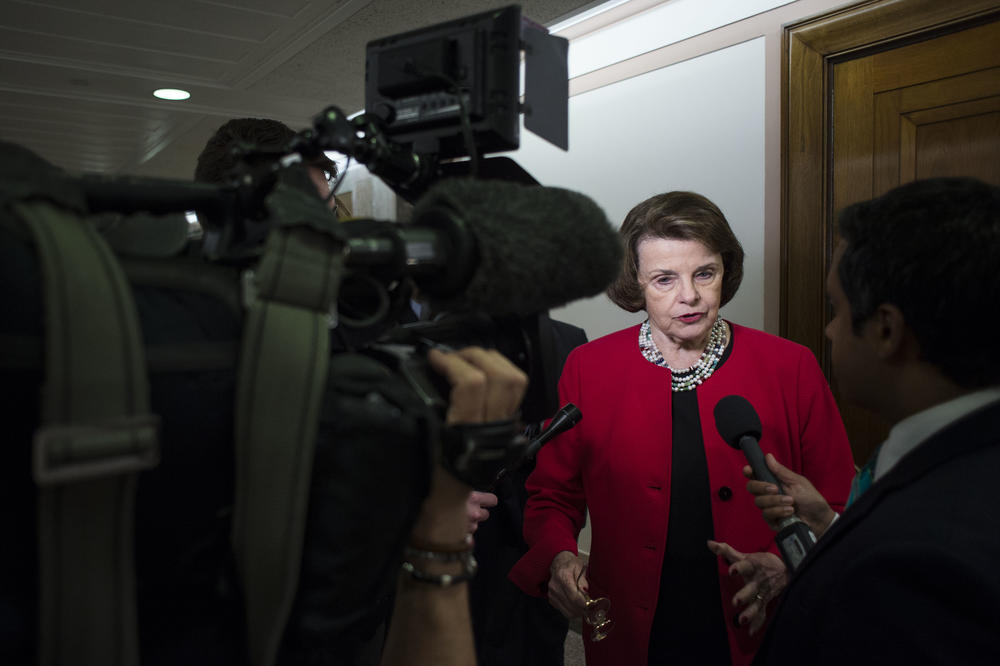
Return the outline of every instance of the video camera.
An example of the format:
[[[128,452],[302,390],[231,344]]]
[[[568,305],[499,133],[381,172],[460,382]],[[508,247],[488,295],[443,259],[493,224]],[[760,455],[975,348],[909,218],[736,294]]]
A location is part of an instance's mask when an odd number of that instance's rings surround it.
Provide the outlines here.
[[[99,644],[109,627],[159,628],[140,641],[143,654],[158,654],[157,663],[186,663],[187,632],[223,637],[230,644],[244,618],[253,653],[275,655],[283,641],[299,644],[361,634],[393,578],[405,537],[426,494],[435,459],[472,486],[487,487],[501,470],[516,464],[529,446],[514,424],[458,433],[443,426],[447,392],[423,359],[422,350],[437,344],[494,346],[528,373],[532,387],[521,410],[524,421],[539,422],[555,414],[558,366],[547,309],[603,291],[617,270],[622,250],[601,209],[584,195],[538,185],[510,160],[485,155],[518,146],[518,117],[565,148],[566,43],[521,20],[519,7],[508,7],[369,43],[365,114],[351,120],[331,107],[278,153],[250,153],[230,183],[222,186],[154,179],[68,176],[23,149],[0,144],[0,240],[3,298],[13,303],[0,328],[6,348],[34,350],[11,360],[0,381],[0,412],[13,438],[34,439],[34,480],[25,478],[29,464],[4,465],[0,485],[14,497],[40,497],[69,517],[65,544],[84,534],[87,556],[24,539],[0,563],[19,584],[6,602],[27,630],[0,640],[27,664],[32,634],[61,637],[64,630]],[[410,222],[337,221],[304,182],[298,163],[328,149],[347,153],[416,204]],[[139,612],[114,621],[87,610],[112,589],[132,590],[131,570],[90,542],[134,523]],[[108,512],[76,498],[84,486],[140,476],[132,521],[124,514],[89,534],[85,527]],[[51,223],[75,233],[66,262],[86,243],[94,255],[84,271],[36,254]],[[120,396],[127,413],[92,422],[92,410],[60,412],[46,402],[66,394],[103,407],[108,393]],[[415,287],[441,317],[429,323],[394,325]],[[60,627],[32,630],[39,596],[59,609]],[[32,507],[10,500],[10,521],[27,534],[51,528],[25,519]],[[60,598],[58,585],[43,593],[52,563],[63,566],[56,578],[89,587]],[[196,211],[205,233],[197,252],[187,243],[184,211]],[[518,74],[522,50],[527,62],[526,102],[519,103]],[[61,386],[78,369],[86,375],[76,393]],[[114,291],[106,310],[89,311],[103,291]],[[351,343],[332,347],[330,333],[353,332]],[[285,620],[322,612],[325,623]],[[49,297],[62,298],[66,313],[55,316]],[[129,357],[112,367],[104,356],[128,351]],[[77,459],[74,446],[80,439],[92,445]],[[333,648],[343,656],[352,642],[342,640]],[[109,287],[91,285],[109,275]],[[129,533],[112,542],[132,543]]]
[[[268,236],[282,215],[310,216],[315,227],[324,225],[325,212],[290,202],[299,195],[277,186],[280,181],[295,181],[291,169],[299,161],[311,161],[326,151],[336,151],[360,162],[411,203],[442,181],[460,177],[537,186],[537,182],[510,158],[484,156],[519,147],[519,116],[524,115],[526,127],[565,149],[567,145],[566,41],[521,17],[520,7],[514,5],[377,40],[367,44],[366,111],[351,118],[332,105],[316,116],[313,124],[282,150],[243,149],[240,163],[225,186],[126,178],[88,177],[84,181],[89,208],[95,211],[160,214],[195,210],[204,232],[203,253],[211,262],[249,266],[259,261]],[[558,375],[546,310],[574,299],[538,297],[528,307],[485,314],[481,311],[439,312],[444,321],[398,329],[395,324],[408,307],[415,286],[424,299],[450,299],[465,290],[488,248],[477,242],[475,224],[466,211],[440,205],[419,207],[408,224],[358,219],[327,229],[344,247],[345,264],[336,281],[339,291],[330,320],[350,348],[368,347],[390,331],[392,345],[420,346],[424,341],[496,347],[528,373],[532,383],[522,412],[526,421],[535,423],[551,416],[558,407],[554,386]],[[531,244],[534,224],[542,234],[546,220],[540,212],[530,212],[518,241]],[[521,104],[519,86],[522,55],[525,67],[525,101]],[[545,208],[554,204],[541,196],[531,201]],[[526,198],[521,191],[507,189],[515,197]]]

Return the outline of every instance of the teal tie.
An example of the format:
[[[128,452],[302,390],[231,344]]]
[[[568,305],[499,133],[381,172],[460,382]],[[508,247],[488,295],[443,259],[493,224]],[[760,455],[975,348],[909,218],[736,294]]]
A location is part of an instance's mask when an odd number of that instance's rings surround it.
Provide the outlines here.
[[[873,480],[876,463],[881,445],[873,452],[867,462],[859,471],[853,479],[850,492],[846,506],[853,504],[871,485]]]

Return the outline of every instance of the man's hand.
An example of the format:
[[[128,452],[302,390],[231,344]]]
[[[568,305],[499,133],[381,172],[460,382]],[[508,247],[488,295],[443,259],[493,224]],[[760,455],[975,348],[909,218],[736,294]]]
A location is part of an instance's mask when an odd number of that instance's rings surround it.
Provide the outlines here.
[[[582,616],[586,609],[586,595],[589,590],[589,583],[586,576],[586,566],[581,558],[569,551],[562,551],[554,557],[550,567],[550,576],[548,584],[548,602],[567,618],[572,618]]]
[[[496,350],[469,347],[457,351],[445,352],[435,349],[428,350],[427,358],[432,368],[444,376],[452,386],[446,421],[448,425],[463,423],[478,423],[509,419],[517,413],[527,387],[527,376]],[[469,506],[471,488],[446,472],[438,465],[432,478],[431,489],[414,530],[414,535],[429,541],[441,543],[461,542],[469,534],[472,517]],[[480,506],[491,506],[489,497],[481,497]],[[491,495],[487,493],[472,493],[482,496]]]
[[[768,603],[779,595],[787,585],[788,579],[786,567],[779,557],[770,552],[752,553],[747,554],[739,552],[727,544],[708,540],[708,547],[714,554],[725,558],[730,565],[729,574],[740,574],[744,581],[744,585],[734,596],[732,601],[734,608],[746,607],[739,615],[739,621],[742,626],[749,625],[749,632],[751,636],[763,627],[766,619],[766,608]]]
[[[451,385],[449,407],[446,417],[446,424],[479,423],[510,419],[517,413],[527,387],[527,376],[498,351],[469,347],[453,352],[446,352],[436,349],[429,350],[427,357],[432,368],[446,377]]]
[[[467,585],[440,586],[412,580],[402,573],[382,660],[382,666],[468,666],[476,661]],[[511,419],[517,412],[527,386],[527,376],[499,353],[478,348],[467,348],[456,352],[428,351],[428,361],[432,367],[446,377],[451,385],[450,403],[446,419],[447,424],[476,423]],[[453,546],[466,542],[469,537],[469,515],[467,511],[471,488],[447,472],[437,463],[432,477],[430,494],[424,502],[410,538],[425,544]],[[421,566],[450,567],[455,563],[422,562]]]
[[[755,480],[749,464],[743,468],[744,475],[750,480],[747,485],[747,490],[755,496],[755,505],[760,509],[765,520],[776,532],[780,527],[780,522],[794,514],[804,521],[818,538],[825,532],[835,517],[835,513],[809,480],[781,465],[772,454],[767,454],[765,458],[768,467],[781,484],[786,494],[779,494],[778,487],[771,483]]]

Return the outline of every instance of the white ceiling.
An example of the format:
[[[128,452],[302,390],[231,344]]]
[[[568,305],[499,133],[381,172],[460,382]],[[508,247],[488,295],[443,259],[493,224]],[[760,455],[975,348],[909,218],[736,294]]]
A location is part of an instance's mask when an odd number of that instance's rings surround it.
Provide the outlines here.
[[[210,134],[230,117],[276,117],[298,130],[310,126],[312,117],[331,104],[351,113],[364,106],[364,54],[367,41],[510,4],[512,0],[0,0],[0,138],[23,145],[69,171],[126,174],[189,179],[198,153]],[[593,0],[522,0],[522,15],[546,26],[598,4]],[[187,89],[193,96],[185,102],[155,100],[151,91],[165,86]]]

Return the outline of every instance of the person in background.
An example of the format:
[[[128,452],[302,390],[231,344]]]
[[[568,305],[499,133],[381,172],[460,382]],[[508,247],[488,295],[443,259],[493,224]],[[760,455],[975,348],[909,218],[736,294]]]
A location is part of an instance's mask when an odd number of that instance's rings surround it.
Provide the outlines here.
[[[289,147],[297,137],[296,132],[280,121],[271,118],[233,118],[222,124],[209,138],[198,157],[194,175],[194,181],[216,185],[226,185],[240,165],[241,151],[252,150],[280,153]],[[322,152],[318,157],[305,163],[305,175],[294,174],[300,178],[292,181],[296,187],[312,192],[323,198],[337,219],[344,221],[351,217],[351,211],[333,192],[339,176],[336,164]],[[340,325],[333,329],[331,341],[335,350],[356,349],[375,339],[390,326],[414,322],[418,319],[411,302],[394,309],[397,315],[394,319],[379,321],[370,325],[355,327]]]
[[[288,147],[297,135],[291,128],[278,120],[263,118],[234,118],[221,125],[208,140],[198,157],[194,177],[194,181],[213,184],[224,184],[240,163],[238,149],[247,148],[270,151],[280,151]],[[349,218],[351,214],[344,202],[332,195],[332,188],[337,181],[338,171],[336,164],[323,154],[305,163],[306,171],[318,194],[323,197],[339,219]]]
[[[718,310],[735,296],[743,275],[743,250],[720,209],[703,195],[670,191],[645,200],[630,211],[620,230],[627,251],[622,273],[607,291],[611,300],[629,312],[645,309],[647,321],[580,346],[570,354],[560,380],[560,403],[574,402],[584,414],[583,421],[542,448],[527,486],[524,533],[529,549],[509,575],[525,593],[544,596],[567,617],[583,616],[588,598],[608,597],[613,628],[603,641],[584,640],[589,665],[648,664],[745,666],[753,656],[760,638],[749,633],[747,608],[734,608],[731,602],[739,582],[729,577],[726,563],[705,549],[707,540],[727,541],[745,553],[776,552],[772,533],[760,518],[750,496],[733,491],[743,485],[744,456],[724,442],[714,427],[713,409],[720,399],[735,392],[750,400],[763,424],[762,447],[811,477],[833,504],[843,507],[853,472],[851,453],[835,402],[815,358],[805,347],[722,319]],[[593,543],[588,562],[578,555],[576,539],[589,509]]]
[[[240,164],[239,149],[281,152],[293,143],[297,135],[291,128],[278,120],[248,117],[231,119],[220,126],[207,141],[198,158],[195,173],[195,181],[220,185],[225,184]],[[314,188],[317,195],[326,200],[333,213],[342,219],[350,216],[349,208],[331,192],[338,175],[336,164],[323,154],[304,164],[311,186],[303,182],[304,187]],[[359,651],[355,661],[359,666],[377,663],[382,651],[388,619],[394,603],[404,603],[420,596],[414,593],[423,590],[425,586],[419,585],[412,591],[405,582],[400,588],[406,591],[405,597],[393,599],[391,595],[378,603],[384,619]],[[489,509],[497,504],[497,497],[492,493],[478,491],[466,488],[464,522],[465,534],[475,533],[479,523],[489,517]],[[332,331],[332,350],[337,351],[359,348],[376,336],[372,329],[347,330],[342,326]],[[418,318],[410,307],[404,307],[394,325],[415,322]],[[456,595],[458,591],[449,591],[437,596],[442,598]],[[441,484],[452,487],[458,483],[444,479]],[[418,303],[412,302],[411,307],[418,307]]]
[[[475,556],[480,565],[477,575],[470,585],[471,613],[476,642],[478,666],[562,666],[568,627],[568,620],[543,599],[525,594],[508,579],[507,575],[511,568],[527,550],[523,537],[523,515],[526,498],[525,481],[534,466],[534,460],[530,460],[504,475],[492,492],[481,498],[495,503],[495,508],[481,508],[479,516],[483,519],[474,530]],[[585,331],[579,327],[545,317],[551,326],[553,349],[556,359],[554,367],[560,370],[571,350],[587,341]],[[537,437],[543,424],[530,424],[528,434],[529,438]],[[555,376],[551,382],[555,389]]]
[[[9,447],[13,462],[2,466],[5,522],[18,537],[0,549],[6,577],[0,596],[0,663],[31,664],[51,650],[60,664],[78,662],[78,652],[115,654],[130,663],[128,643],[137,640],[142,664],[246,664],[248,659],[241,598],[230,545],[234,450],[231,426],[236,388],[231,367],[207,372],[181,362],[182,372],[150,372],[150,408],[160,419],[162,454],[159,467],[143,471],[137,485],[136,532],[119,564],[126,570],[135,565],[135,588],[111,596],[118,599],[135,594],[137,632],[122,626],[106,650],[101,637],[92,637],[90,646],[74,632],[47,632],[39,627],[40,573],[35,506],[38,489],[31,473],[30,447]],[[399,576],[396,612],[382,663],[386,666],[466,666],[475,660],[468,610],[467,559],[451,555],[469,553],[467,503],[469,488],[436,465],[427,488],[408,505],[390,500],[379,506],[370,493],[357,493],[334,511],[353,515],[363,527],[353,544],[368,559],[389,561],[393,576],[399,568],[399,554],[385,543],[408,542]],[[443,419],[447,427],[514,420],[528,385],[526,375],[496,351],[470,347],[452,351],[429,349],[426,360],[450,385],[448,409]],[[4,302],[15,306],[0,328],[12,340],[42,340],[45,323],[39,260],[22,227],[38,221],[14,215],[13,205],[0,211],[0,248]],[[227,319],[205,316],[226,306],[218,300],[187,299],[188,288],[166,289],[132,284],[145,331],[179,338],[156,324],[165,322],[184,335],[202,327],[228,341]],[[12,442],[29,442],[39,426],[45,384],[42,352],[0,373],[1,406]],[[50,199],[67,216],[77,214],[81,193],[73,179],[25,149],[0,142],[0,151],[14,159],[2,161],[15,202],[38,183],[49,184],[42,194],[66,193],[66,199]],[[391,422],[412,422],[412,429],[384,429],[401,451],[414,452],[420,465],[397,465],[393,472],[423,489],[419,471],[430,461],[410,435],[425,423],[423,415],[398,409]],[[331,651],[310,653],[286,642],[277,661],[281,664],[353,663],[349,639],[331,630]],[[317,465],[312,471],[331,485],[346,486],[362,475],[382,484],[392,463],[381,449],[378,464],[346,472]],[[367,440],[339,441],[329,422],[347,411],[323,408],[316,450],[366,449]],[[326,604],[321,611],[342,617],[365,611],[352,604]],[[322,632],[329,617],[314,615],[306,618],[310,630]],[[84,523],[75,527],[96,540],[102,537]],[[172,318],[153,319],[148,314],[163,307]],[[92,612],[102,617],[109,605],[96,602]],[[76,580],[55,582],[74,591]],[[120,504],[119,493],[113,493],[108,506]],[[326,403],[351,396],[328,394]],[[374,390],[362,396],[371,405]],[[391,384],[384,393],[396,398]]]
[[[477,662],[471,625],[467,579],[457,584],[449,584],[443,576],[450,575],[461,578],[468,573],[461,561],[445,559],[469,548],[467,505],[469,488],[437,466],[431,485],[431,494],[425,501],[411,535],[406,554],[409,565],[400,574],[395,603],[381,666],[469,666]],[[446,377],[452,386],[446,423],[486,423],[512,418],[518,410],[527,385],[527,376],[495,350],[469,348],[451,353],[430,350],[428,359],[434,369]]]
[[[1000,283],[996,270],[996,251],[1000,244],[1000,187],[969,178],[940,178],[907,183],[875,199],[846,207],[839,216],[840,242],[835,251],[826,284],[834,315],[827,328],[834,374],[843,398],[871,411],[892,426],[887,438],[855,478],[849,508],[839,516],[807,473],[797,473],[777,461],[788,458],[769,455],[767,462],[788,494],[780,494],[774,485],[752,480],[747,484],[768,523],[796,513],[821,536],[790,581],[755,663],[763,665],[918,664],[997,664],[1000,582],[995,563],[1000,559],[1000,515],[992,508],[991,492],[1000,463],[1000,348],[975,336],[998,330]],[[754,580],[754,567],[744,564],[739,572]]]

